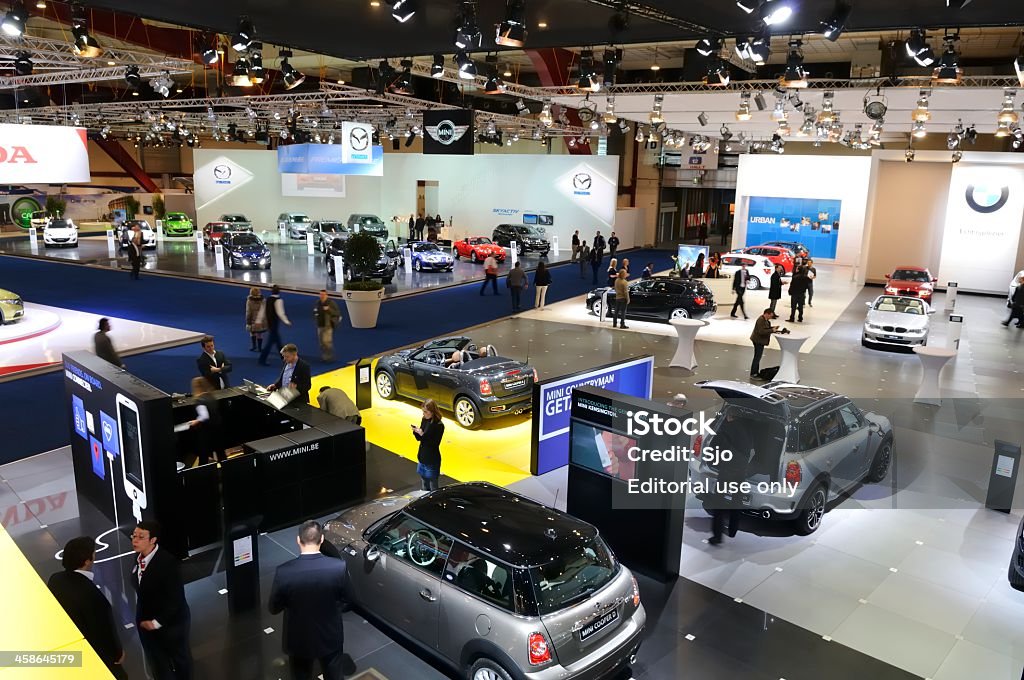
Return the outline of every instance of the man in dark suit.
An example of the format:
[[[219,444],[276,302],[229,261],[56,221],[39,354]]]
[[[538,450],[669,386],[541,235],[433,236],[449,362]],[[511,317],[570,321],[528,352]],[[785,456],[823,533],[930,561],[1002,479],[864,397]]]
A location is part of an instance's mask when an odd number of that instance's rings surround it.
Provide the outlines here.
[[[136,624],[150,670],[155,680],[191,680],[193,676],[193,662],[189,644],[191,616],[180,575],[178,560],[169,552],[158,545],[161,530],[158,522],[142,521],[137,524],[131,537],[133,550],[137,553],[137,561],[132,570],[131,581],[137,593]]]
[[[275,391],[284,387],[290,387],[298,392],[297,402],[303,404],[309,403],[309,392],[311,388],[311,368],[308,363],[299,358],[297,345],[289,343],[280,350],[283,361],[282,370],[277,380],[266,388],[271,391]]]
[[[223,352],[215,349],[214,337],[208,335],[201,338],[201,346],[204,352],[197,358],[197,366],[201,375],[206,378],[214,389],[225,389],[230,386],[228,375],[232,369],[232,365]]]
[[[92,567],[95,559],[95,541],[90,535],[72,539],[65,545],[62,556],[64,571],[55,573],[48,579],[48,586],[56,599],[114,677],[120,680],[127,678],[123,668],[124,652],[118,633],[111,605],[93,581]]]
[[[749,319],[745,312],[744,301],[744,296],[749,275],[747,271],[746,263],[741,261],[741,265],[740,269],[736,271],[733,277],[732,288],[735,294],[735,301],[730,316],[736,318],[737,307],[742,313],[744,319]]]
[[[741,513],[741,494],[725,492],[727,484],[738,484],[746,481],[748,468],[753,442],[746,427],[738,421],[735,412],[730,408],[726,413],[726,422],[722,424],[714,441],[715,446],[723,451],[729,450],[733,456],[728,460],[723,456],[718,468],[716,489],[718,492],[712,495],[712,537],[707,541],[712,545],[719,545],[726,530],[731,538],[737,534]],[[766,318],[766,314],[760,318]]]
[[[274,614],[284,612],[283,637],[283,650],[289,657],[293,680],[310,680],[313,676],[313,662],[318,660],[325,680],[343,680],[344,640],[342,612],[346,601],[348,581],[345,561],[328,557],[321,553],[321,545],[325,539],[319,522],[307,521],[300,527],[297,541],[301,555],[279,566],[276,571],[269,602],[269,613]]]

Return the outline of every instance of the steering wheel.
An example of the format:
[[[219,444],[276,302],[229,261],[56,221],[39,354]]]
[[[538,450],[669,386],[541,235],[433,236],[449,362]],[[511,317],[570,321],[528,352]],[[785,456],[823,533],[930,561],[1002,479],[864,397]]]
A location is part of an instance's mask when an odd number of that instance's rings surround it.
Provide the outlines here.
[[[416,530],[409,534],[407,545],[408,545],[410,559],[416,564],[423,567],[429,567],[436,559],[439,551],[439,547],[437,539],[433,534],[425,530]],[[429,554],[425,560],[418,554],[424,552],[423,546],[419,545],[421,537],[431,544],[431,548]]]

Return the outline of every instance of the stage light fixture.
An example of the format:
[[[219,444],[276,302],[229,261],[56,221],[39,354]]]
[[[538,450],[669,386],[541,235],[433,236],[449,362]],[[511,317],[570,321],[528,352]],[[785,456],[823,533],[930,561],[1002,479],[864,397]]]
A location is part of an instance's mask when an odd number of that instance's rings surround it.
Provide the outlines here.
[[[708,124],[709,120],[705,112],[701,112],[697,117],[698,122],[702,127]]]
[[[79,58],[97,58],[104,52],[94,37],[88,33],[88,19],[86,9],[78,3],[71,4],[72,50]]]
[[[6,14],[0,26],[5,34],[9,36],[16,37],[20,36],[24,34],[28,17],[28,13],[22,0],[13,0],[10,10]]]
[[[742,10],[746,13],[749,14],[753,13],[758,7],[760,4],[760,0],[737,0],[736,5]]]
[[[816,119],[818,124],[830,124],[835,120],[834,103],[834,92],[830,91],[826,91],[823,96],[821,110],[817,115]]]
[[[730,73],[727,64],[722,60],[718,60],[717,63],[710,64],[706,75],[703,80],[704,84],[709,87],[727,87],[730,81]]]
[[[779,25],[787,21],[792,15],[794,11],[794,5],[793,0],[763,0],[759,9],[760,18],[765,26],[774,26]]]
[[[247,50],[252,43],[255,37],[255,31],[253,23],[248,17],[243,15],[239,18],[236,32],[232,38],[232,47],[237,51],[241,52]]]
[[[482,44],[482,34],[479,28],[475,0],[463,0],[460,4],[459,12],[457,16],[454,43],[458,49],[466,49],[479,48]]]
[[[405,23],[411,19],[417,12],[417,0],[395,0],[392,9],[392,16],[398,23]]]
[[[527,35],[525,13],[525,0],[506,0],[505,18],[496,28],[495,44],[511,47],[524,47]]]
[[[695,49],[702,56],[707,57],[718,54],[721,49],[721,40],[718,38],[703,38],[697,42]]]
[[[204,46],[200,54],[202,62],[208,66],[212,66],[218,63],[220,56],[219,56],[217,40],[215,36],[211,36],[205,33],[202,40]]]
[[[228,80],[233,86],[242,87],[250,87],[253,83],[250,77],[249,69],[249,60],[243,55],[239,55],[236,59],[233,67],[232,74]]]
[[[518,116],[524,116],[529,114],[530,112],[527,106],[522,98],[516,100],[515,104]]]
[[[616,122],[618,118],[615,112],[615,101],[613,96],[609,96],[606,101],[606,105],[605,112],[602,114],[601,119],[605,124],[612,124]]]
[[[780,78],[780,86],[784,88],[805,88],[808,86],[806,70],[804,68],[804,56],[801,48],[802,44],[802,40],[793,40],[789,42],[789,50],[787,58],[785,74]]]
[[[926,32],[922,29],[912,29],[905,45],[906,54],[913,59],[919,66],[928,67],[932,65],[935,61],[935,56],[933,51],[927,40]]]
[[[431,69],[431,78],[442,79],[445,75],[445,60],[443,54],[434,54]]]
[[[653,125],[663,124],[665,121],[663,114],[663,106],[664,94],[656,94],[654,97],[654,102],[652,106],[652,109],[649,115],[649,122]]]
[[[963,71],[959,64],[959,56],[956,51],[955,43],[959,40],[959,36],[954,34],[947,34],[944,38],[944,50],[933,72],[932,78],[934,82],[949,84],[958,84],[962,77]]]
[[[167,71],[159,76],[153,78],[148,82],[153,91],[165,98],[169,97],[171,89],[174,85],[174,82]]]
[[[603,57],[603,66],[602,79],[604,87],[610,87],[614,85],[618,66],[621,62],[623,55],[623,50],[610,47],[604,50]]]
[[[931,117],[929,109],[929,104],[930,90],[921,90],[916,104],[916,108],[912,111],[912,121],[917,122],[927,122]]]
[[[914,121],[912,128],[912,136],[916,138],[923,138],[927,135],[927,131],[926,126],[924,121]]]
[[[470,54],[460,51],[455,54],[454,60],[458,68],[458,74],[461,79],[471,80],[475,78],[477,74],[476,65]]]
[[[498,73],[497,62],[497,55],[486,55],[487,75],[484,88],[484,94],[491,95],[500,94],[505,91],[505,85]]]
[[[579,90],[589,90],[593,92],[599,92],[602,83],[599,78],[594,66],[593,51],[589,49],[583,49],[580,53],[580,58],[579,77],[576,85]]]
[[[624,119],[619,119],[618,124],[619,130],[622,135],[627,135],[630,131],[629,123]]]
[[[958,149],[952,152],[951,159],[951,163],[959,163],[962,158],[963,152]]]
[[[808,106],[804,110],[804,119],[802,125],[796,132],[796,136],[810,136],[815,133],[816,127],[816,123],[815,112],[813,108]]]
[[[577,115],[582,122],[587,123],[596,118],[596,103],[590,100],[588,94],[587,96],[577,109]]]
[[[770,56],[771,52],[770,45],[770,35],[764,35],[752,39],[749,44],[748,49],[748,55],[751,61],[760,66],[765,64]]]
[[[637,143],[645,143],[645,136],[643,127],[641,124],[637,124],[636,133],[634,138]]]
[[[249,62],[249,77],[253,84],[258,84],[263,82],[265,78],[265,70],[263,65],[262,52],[262,43],[258,42],[253,42],[250,47],[248,58]]]
[[[542,109],[538,116],[539,122],[545,127],[551,127],[555,121],[552,112],[552,103],[550,99],[544,99],[542,103]]]
[[[752,38],[748,37],[741,37],[737,36],[735,39],[735,45],[734,49],[737,56],[741,59],[750,59],[750,45]]]
[[[1024,53],[1015,59],[1013,63],[1016,75],[1017,75],[1020,85],[1024,88]]]
[[[33,63],[28,52],[22,51],[17,53],[14,62],[15,75],[20,76],[28,76],[33,74]]]
[[[836,0],[834,10],[827,20],[821,22],[822,32],[825,38],[833,42],[837,40],[845,28],[847,22],[852,11],[852,5],[846,0]]]
[[[863,105],[863,110],[866,116],[872,120],[879,120],[883,119],[887,112],[887,100],[880,92],[880,87],[873,96],[869,94],[864,96]]]
[[[997,123],[1004,123],[1014,125],[1018,123],[1018,115],[1014,110],[1016,91],[1009,89],[1004,90],[1002,105],[997,116]]]
[[[748,121],[752,119],[751,106],[751,95],[748,91],[741,93],[741,101],[739,107],[736,112],[736,121]]]
[[[411,59],[401,59],[400,64],[402,69],[389,88],[391,92],[396,94],[409,95],[413,94],[412,74],[411,70],[413,63]]]
[[[125,69],[124,78],[129,87],[136,89],[141,83],[141,79],[139,67],[135,65],[131,65]]]
[[[290,90],[302,84],[307,77],[289,63],[288,59],[293,56],[292,50],[280,50],[281,61],[280,68],[286,89]]]
[[[884,121],[878,119],[873,125],[869,134],[869,144],[873,146],[881,146],[881,135],[883,131],[883,127]]]

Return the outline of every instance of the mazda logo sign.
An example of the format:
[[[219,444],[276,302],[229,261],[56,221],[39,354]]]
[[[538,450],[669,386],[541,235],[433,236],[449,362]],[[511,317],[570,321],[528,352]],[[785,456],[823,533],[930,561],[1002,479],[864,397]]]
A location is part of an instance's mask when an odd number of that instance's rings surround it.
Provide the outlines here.
[[[449,146],[461,140],[469,129],[469,125],[457,125],[452,121],[448,119],[444,119],[436,125],[426,126],[427,134],[435,141],[445,146]]]
[[[222,180],[226,180],[230,178],[232,173],[231,169],[228,165],[221,164],[217,165],[213,168],[213,174],[215,179]]]
[[[356,128],[352,128],[349,133],[349,144],[351,149],[355,151],[363,151],[369,148],[371,138],[370,133],[364,128],[358,127]]]
[[[586,173],[577,173],[573,178],[573,187],[578,190],[585,191],[589,190],[592,185],[592,177]]]
[[[1009,196],[1009,187],[1005,185],[997,188],[992,186],[968,184],[965,194],[965,198],[969,207],[976,212],[986,214],[996,212],[1006,204]]]

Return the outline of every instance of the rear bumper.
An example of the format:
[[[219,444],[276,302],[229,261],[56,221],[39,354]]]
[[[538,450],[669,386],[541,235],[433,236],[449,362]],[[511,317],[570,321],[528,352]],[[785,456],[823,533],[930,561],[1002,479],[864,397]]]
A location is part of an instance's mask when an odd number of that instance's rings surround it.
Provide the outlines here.
[[[646,614],[642,605],[627,623],[612,637],[575,663],[568,666],[554,665],[538,671],[527,672],[522,676],[527,680],[603,680],[630,664],[634,660],[639,649],[646,622]]]
[[[481,416],[485,418],[493,418],[513,414],[518,414],[532,409],[532,386],[530,391],[524,394],[518,394],[506,397],[498,397],[480,398],[479,401]]]
[[[736,507],[743,512],[767,519],[792,520],[801,512],[800,502],[807,489],[805,483],[799,484],[792,497],[783,493],[765,493],[757,491],[757,477],[749,480],[753,487],[750,493],[742,496]],[[701,469],[696,469],[691,465],[690,481],[694,484],[698,483],[713,489],[717,481],[717,475],[706,471],[701,463]],[[717,497],[698,493],[697,498],[703,502],[714,500],[719,503]]]

